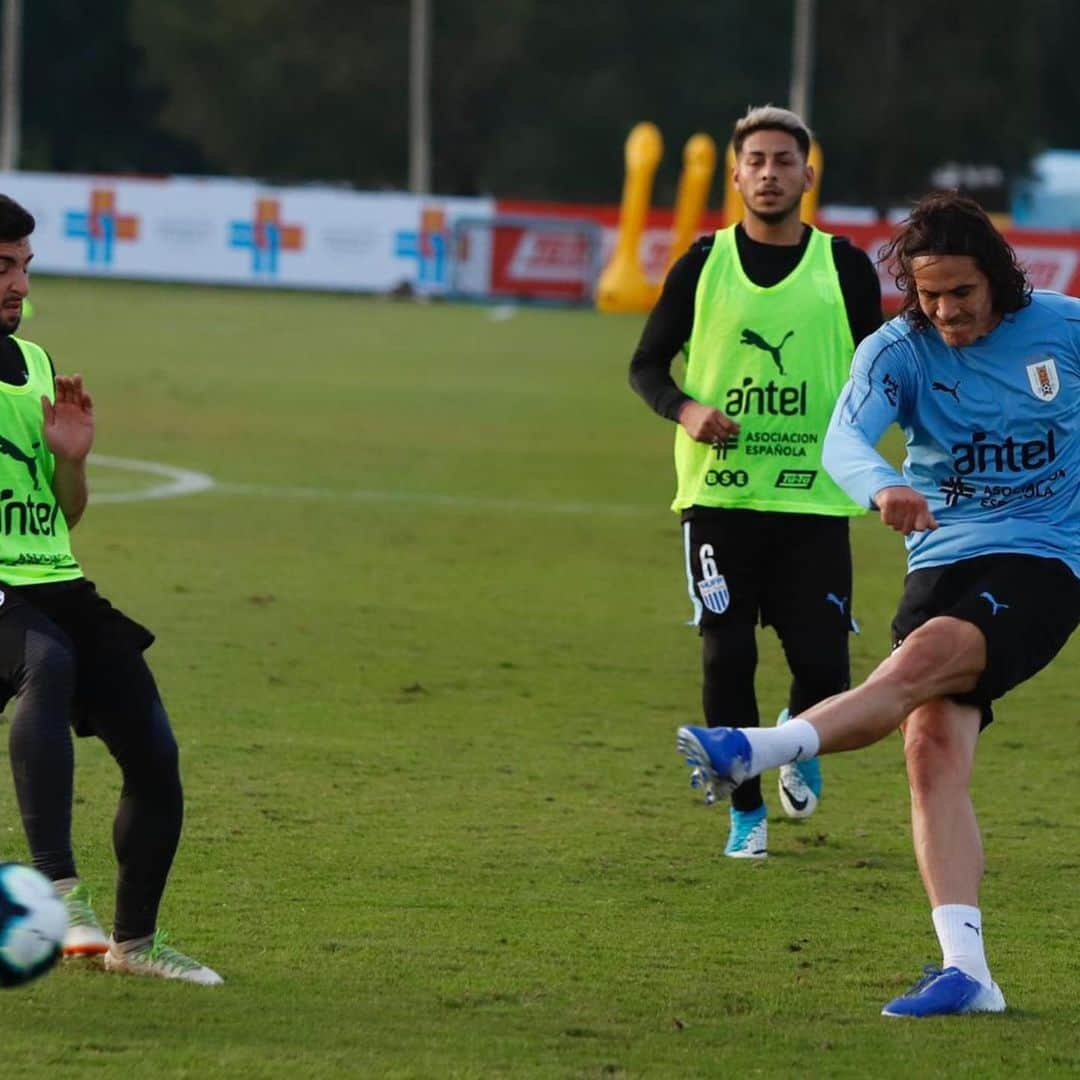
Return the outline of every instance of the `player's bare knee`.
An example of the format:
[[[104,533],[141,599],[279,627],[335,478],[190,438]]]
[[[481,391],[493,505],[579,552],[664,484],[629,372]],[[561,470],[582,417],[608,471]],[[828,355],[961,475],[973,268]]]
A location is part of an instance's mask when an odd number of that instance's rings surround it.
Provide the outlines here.
[[[972,689],[985,662],[985,646],[980,632],[972,625],[953,618],[936,618],[911,633],[895,651],[889,661],[891,677],[909,710],[940,694],[962,692]]]
[[[933,695],[932,686],[936,671],[940,668],[941,658],[932,640],[917,637],[917,633],[912,635],[877,668],[872,677],[874,681],[884,682],[892,699],[896,702],[902,714],[906,715]]]
[[[956,723],[955,705],[943,699],[924,706],[915,712],[904,726],[904,752],[910,786],[915,794],[926,793],[944,786],[966,786],[970,779],[974,749],[971,732]]]

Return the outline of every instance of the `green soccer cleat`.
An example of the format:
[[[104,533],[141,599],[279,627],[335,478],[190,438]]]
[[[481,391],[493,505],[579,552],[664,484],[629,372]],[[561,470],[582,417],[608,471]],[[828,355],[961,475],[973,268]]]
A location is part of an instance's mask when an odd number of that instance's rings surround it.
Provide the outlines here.
[[[104,963],[106,971],[125,974],[142,975],[181,980],[203,985],[221,985],[224,981],[221,976],[208,967],[178,951],[166,943],[166,934],[159,930],[151,937],[132,942],[118,943],[110,939]]]

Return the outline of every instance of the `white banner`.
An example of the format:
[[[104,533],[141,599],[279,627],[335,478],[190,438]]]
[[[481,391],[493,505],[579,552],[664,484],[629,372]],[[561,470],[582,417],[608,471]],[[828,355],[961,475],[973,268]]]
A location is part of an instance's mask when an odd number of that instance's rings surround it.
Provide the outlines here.
[[[442,293],[449,284],[450,235],[457,218],[487,216],[494,212],[493,200],[353,192],[325,187],[270,188],[249,180],[181,178],[137,179],[18,172],[0,174],[0,189],[33,212],[38,224],[32,239],[35,272],[124,278],[353,291],[383,291],[405,287],[424,293]]]

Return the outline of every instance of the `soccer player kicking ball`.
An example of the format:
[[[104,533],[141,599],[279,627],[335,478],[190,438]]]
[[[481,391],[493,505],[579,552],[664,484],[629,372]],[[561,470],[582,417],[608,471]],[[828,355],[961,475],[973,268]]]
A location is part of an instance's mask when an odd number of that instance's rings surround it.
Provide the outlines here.
[[[984,856],[969,788],[977,738],[993,717],[991,703],[1045,667],[1061,649],[1080,620],[1080,407],[1080,300],[1030,289],[1010,247],[976,203],[955,193],[933,193],[919,202],[886,251],[904,298],[903,312],[861,343],[827,433],[824,466],[854,500],[877,509],[884,523],[907,537],[909,572],[893,625],[894,651],[861,685],[813,706],[781,727],[765,729],[680,727],[677,746],[723,792],[771,767],[872,744],[898,728],[903,735],[911,799],[915,853],[943,954],[943,964],[882,1010],[889,1017],[1004,1011],[1005,1001],[987,966],[978,896]],[[906,432],[907,457],[900,475],[874,451],[881,434],[894,421]]]
[[[181,830],[183,804],[176,741],[143,652],[154,640],[151,632],[112,607],[83,575],[71,551],[69,530],[80,520],[88,499],[85,464],[94,436],[93,405],[79,375],[54,377],[51,360],[41,347],[15,337],[27,292],[34,217],[11,199],[0,194],[0,704],[14,698],[9,747],[17,799],[34,866],[52,881],[68,908],[69,924],[63,947],[66,956],[103,954],[107,971],[172,978],[211,986],[223,981],[214,971],[169,946],[156,926],[158,909]],[[91,906],[89,892],[78,876],[71,846],[73,786],[72,725],[78,734],[98,736],[122,769],[123,786],[112,833],[118,864],[115,923],[111,939],[105,936]]]

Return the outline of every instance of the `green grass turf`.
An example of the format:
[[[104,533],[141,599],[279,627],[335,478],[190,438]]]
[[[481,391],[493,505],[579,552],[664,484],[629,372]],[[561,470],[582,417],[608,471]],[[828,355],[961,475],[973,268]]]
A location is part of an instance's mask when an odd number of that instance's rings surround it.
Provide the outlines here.
[[[1077,937],[1080,926],[1080,813],[1074,642],[1051,670],[1010,697],[981,745],[975,790],[989,857],[983,900],[990,960],[1013,1008],[1004,1016],[903,1023],[879,1018],[879,1007],[939,957],[911,853],[900,740],[825,762],[826,801],[810,822],[787,823],[772,796],[771,857],[763,866],[724,861],[725,812],[699,804],[674,749],[674,727],[698,716],[698,645],[687,618],[678,522],[669,512],[671,431],[628,391],[624,372],[641,320],[532,309],[501,319],[497,310],[318,296],[37,279],[37,315],[23,330],[51,350],[60,371],[82,370],[98,403],[100,453],[209,472],[220,486],[190,498],[93,505],[74,537],[85,570],[111,599],[158,631],[151,657],[183,748],[188,820],[161,918],[176,944],[221,970],[228,984],[217,990],[108,976],[76,965],[0,998],[0,1048],[5,1076],[456,1077],[1041,1075],[1080,1068]],[[903,567],[900,541],[868,517],[856,523],[856,677],[883,655]],[[86,740],[77,751],[76,851],[107,919],[113,896],[109,827],[118,778],[101,746]],[[774,641],[763,635],[759,687],[764,716],[781,708],[787,683]],[[9,782],[0,782],[0,854],[27,857]],[[95,489],[113,494],[156,481],[134,472],[93,466]]]

